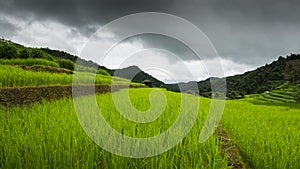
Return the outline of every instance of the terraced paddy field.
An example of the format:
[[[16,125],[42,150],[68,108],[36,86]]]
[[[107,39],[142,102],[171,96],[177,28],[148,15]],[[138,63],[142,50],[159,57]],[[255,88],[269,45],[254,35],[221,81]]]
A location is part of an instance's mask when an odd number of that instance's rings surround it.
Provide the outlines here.
[[[296,85],[292,86],[291,86],[275,89],[277,90],[267,91],[266,92],[261,94],[253,95],[254,101],[258,101],[265,103],[276,103],[280,104],[291,103],[296,103],[298,99],[299,91],[300,87]]]
[[[72,99],[67,98],[39,103],[23,107],[0,107],[0,168],[231,168],[228,164],[228,155],[222,155],[222,143],[216,133],[202,144],[198,142],[200,132],[208,113],[211,103],[210,99],[200,97],[200,108],[196,121],[188,135],[173,148],[160,155],[146,158],[128,158],[115,155],[101,148],[89,138],[80,125],[74,107]],[[222,128],[228,133],[229,138],[237,147],[244,161],[249,168],[299,168],[300,140],[300,105],[292,103],[284,106],[270,105],[255,105],[247,99],[227,101],[221,124]],[[167,106],[161,115],[154,121],[150,123],[136,123],[128,120],[119,113],[113,102],[111,93],[97,95],[96,99],[102,114],[110,125],[119,132],[132,137],[145,137],[154,136],[164,132],[173,124],[180,112],[181,94],[170,92],[160,89],[138,88],[140,89],[129,89],[132,104],[139,110],[144,111],[151,107],[149,97],[153,90],[160,90],[167,99]],[[199,96],[186,95],[190,101],[191,111],[194,110],[192,103],[199,102]],[[84,96],[87,100],[85,109],[90,110],[89,98],[93,100],[93,96]],[[115,93],[121,95],[128,90],[122,90]]]
[[[7,65],[0,65],[0,87],[10,87],[33,86],[38,86],[61,85],[72,85],[73,75],[69,74],[61,73],[39,72],[41,71],[36,72],[25,70],[19,67]],[[81,79],[77,83],[86,84],[91,84],[95,78],[95,84],[111,84],[113,78],[115,84],[123,84],[142,85],[137,83],[132,83],[128,80],[123,78],[115,77],[99,74],[95,74],[87,72],[73,72]]]

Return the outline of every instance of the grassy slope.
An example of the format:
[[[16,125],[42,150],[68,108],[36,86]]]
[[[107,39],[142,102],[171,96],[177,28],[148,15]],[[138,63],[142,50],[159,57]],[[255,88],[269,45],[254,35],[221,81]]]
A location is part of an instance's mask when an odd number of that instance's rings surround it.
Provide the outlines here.
[[[54,61],[49,60],[45,59],[33,58],[30,58],[26,59],[0,59],[0,64],[3,65],[18,65],[33,66],[37,65],[48,66],[59,68],[59,64]]]
[[[276,106],[277,103],[266,105],[254,105],[245,99],[243,100],[227,101],[224,116],[223,114],[222,124],[237,144],[246,162],[253,168],[268,168],[272,169],[277,168],[279,169],[284,168],[299,168],[300,141],[300,123],[299,125],[300,117],[300,104],[289,104],[285,103],[284,106]]]
[[[0,168],[104,168],[197,168],[227,168],[227,161],[221,156],[219,144],[215,135],[203,144],[198,144],[198,139],[201,128],[211,100],[203,98],[201,101],[202,107],[195,125],[189,135],[176,146],[170,150],[158,156],[147,158],[138,159],[126,158],[114,155],[100,148],[93,142],[89,139],[82,129],[73,108],[73,104],[71,99],[66,99],[40,104],[35,104],[31,107],[4,109],[0,109]],[[113,106],[110,94],[97,95],[97,100],[100,105],[106,105],[101,109],[104,116],[115,129],[126,134],[133,137],[142,136],[156,135],[164,130],[173,123],[176,118],[179,111],[180,101],[180,94],[163,91],[168,99],[168,105],[162,116],[150,124],[137,124],[123,119]],[[151,106],[148,99],[150,92],[154,89],[130,89],[132,101],[138,110],[145,110]],[[85,107],[89,110],[89,101]],[[193,101],[194,96],[189,96]],[[119,91],[120,94],[125,91]]]
[[[299,87],[296,85],[292,85],[288,83],[284,83],[286,84],[280,86],[276,89],[271,91],[260,94],[250,96],[248,96],[252,98],[252,102],[258,103],[261,102],[262,104],[265,103],[276,103],[280,104],[291,103],[296,103],[297,101],[297,90],[299,90]]]
[[[11,66],[5,65],[0,65],[0,87],[32,86],[49,85],[71,85],[73,76],[71,75],[59,73],[39,72],[26,71],[18,67]],[[95,74],[90,73],[86,72],[74,72],[77,74],[81,76],[80,82],[83,84],[88,84],[95,78]],[[110,84],[112,80],[112,76],[100,75],[102,74],[97,74],[96,79],[96,84]],[[127,84],[131,82],[128,80],[116,77],[114,79],[117,85],[118,84]]]

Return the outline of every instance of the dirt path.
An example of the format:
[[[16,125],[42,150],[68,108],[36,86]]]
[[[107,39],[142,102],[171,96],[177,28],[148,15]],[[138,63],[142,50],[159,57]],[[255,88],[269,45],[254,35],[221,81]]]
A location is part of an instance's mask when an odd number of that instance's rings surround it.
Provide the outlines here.
[[[223,126],[219,125],[216,131],[216,132],[218,136],[221,141],[221,146],[222,154],[228,157],[228,164],[229,168],[236,169],[245,169],[247,168],[241,156],[237,147],[234,143],[228,136],[226,132],[222,127]]]

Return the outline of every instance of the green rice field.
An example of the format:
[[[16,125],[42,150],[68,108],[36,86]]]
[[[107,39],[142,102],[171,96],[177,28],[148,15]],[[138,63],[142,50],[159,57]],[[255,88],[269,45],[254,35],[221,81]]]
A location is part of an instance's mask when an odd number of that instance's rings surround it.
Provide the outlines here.
[[[255,105],[245,100],[235,100],[227,102],[221,123],[230,136],[236,143],[242,155],[245,162],[252,168],[274,168],[278,169],[283,168],[300,168],[300,161],[299,163],[300,156],[300,105],[298,104],[287,104],[279,106],[275,104],[262,105]]]
[[[73,75],[65,74],[61,73],[39,72],[34,72],[26,70],[21,69],[23,68],[13,66],[5,65],[0,65],[0,87],[13,87],[30,86],[34,86],[57,85],[72,85]],[[80,77],[80,81],[78,81],[78,83],[87,84],[89,84],[95,79],[95,84],[111,84],[112,82],[112,76],[103,75],[101,74],[97,74],[95,78],[95,74],[87,72],[73,72],[79,75],[75,77]],[[114,84],[129,84],[132,83],[128,80],[123,78],[115,77],[114,78]],[[139,84],[134,84],[137,85]]]
[[[89,138],[82,128],[75,112],[72,98],[68,98],[40,103],[36,103],[30,106],[5,108],[1,106],[0,113],[0,128],[1,132],[0,139],[0,168],[204,168],[229,168],[227,156],[221,153],[221,143],[216,133],[202,144],[198,142],[199,135],[210,107],[211,99],[200,97],[200,109],[195,123],[189,134],[174,147],[162,154],[153,157],[143,158],[128,158],[115,155],[101,148]],[[246,99],[227,101],[221,124],[232,140],[237,146],[244,161],[249,168],[299,168],[300,140],[300,104],[288,104],[284,106],[270,105],[256,105]],[[97,95],[96,98],[102,114],[110,125],[119,132],[132,137],[148,137],[157,135],[166,131],[176,119],[180,111],[181,94],[167,91],[160,89],[138,88],[140,89],[129,89],[131,102],[139,110],[144,111],[150,108],[149,95],[154,90],[160,90],[167,97],[167,105],[161,116],[151,123],[136,123],[128,120],[119,113],[112,100],[112,93]],[[87,101],[82,109],[92,110],[88,100],[95,96],[84,96]],[[199,101],[197,96],[185,95],[189,97],[191,103]],[[128,88],[115,93],[121,96]]]
[[[210,100],[202,98],[203,105],[199,113],[198,118],[190,133],[180,143],[170,150],[160,155],[152,157],[139,159],[122,157],[110,153],[96,145],[85,133],[81,127],[73,107],[72,99],[65,99],[39,104],[38,103],[28,107],[0,108],[0,128],[1,132],[0,141],[0,168],[204,168],[227,168],[227,161],[226,157],[222,157],[218,139],[216,135],[212,136],[209,140],[202,144],[198,143],[199,134],[204,121],[204,117],[207,113]],[[106,105],[101,107],[103,115],[107,120],[116,130],[132,137],[147,137],[156,135],[169,127],[175,120],[179,111],[181,98],[179,93],[175,93],[163,91],[168,99],[168,105],[161,116],[156,120],[149,124],[138,124],[124,119],[116,110],[111,98],[111,94],[103,94],[96,97],[99,104]],[[148,109],[150,105],[148,97],[153,89],[130,89],[130,95],[134,106],[140,110],[144,110]],[[189,96],[191,101],[199,101],[195,96]],[[84,104],[85,108],[89,110],[89,104]],[[84,96],[88,99],[94,96]],[[123,90],[118,92],[122,95]]]
[[[0,59],[0,64],[3,65],[24,65],[28,66],[41,65],[46,66],[55,67],[59,68],[59,64],[54,61],[47,60],[45,59],[33,58],[29,58],[27,59]]]

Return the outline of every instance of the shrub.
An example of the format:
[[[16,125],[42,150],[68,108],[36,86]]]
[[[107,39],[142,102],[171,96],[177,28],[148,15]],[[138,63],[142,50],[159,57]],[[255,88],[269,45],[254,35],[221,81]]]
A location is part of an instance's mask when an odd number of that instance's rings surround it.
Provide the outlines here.
[[[37,49],[32,49],[31,52],[31,57],[34,58],[45,58],[43,56],[43,52]]]
[[[24,48],[22,49],[21,49],[20,53],[20,57],[21,59],[25,59],[30,58],[30,51],[28,49]]]
[[[296,97],[295,97],[297,102],[300,103],[300,84],[298,85],[297,86],[297,90]]]
[[[92,67],[82,66],[84,65],[78,65],[77,63],[76,67],[76,71],[83,72],[87,72],[96,73],[96,69]]]
[[[72,61],[64,59],[59,59],[61,60],[58,60],[59,65],[62,69],[63,68],[71,70],[74,70],[75,65]]]
[[[102,69],[98,69],[97,72],[97,74],[100,74],[110,76],[110,75],[107,71]]]

